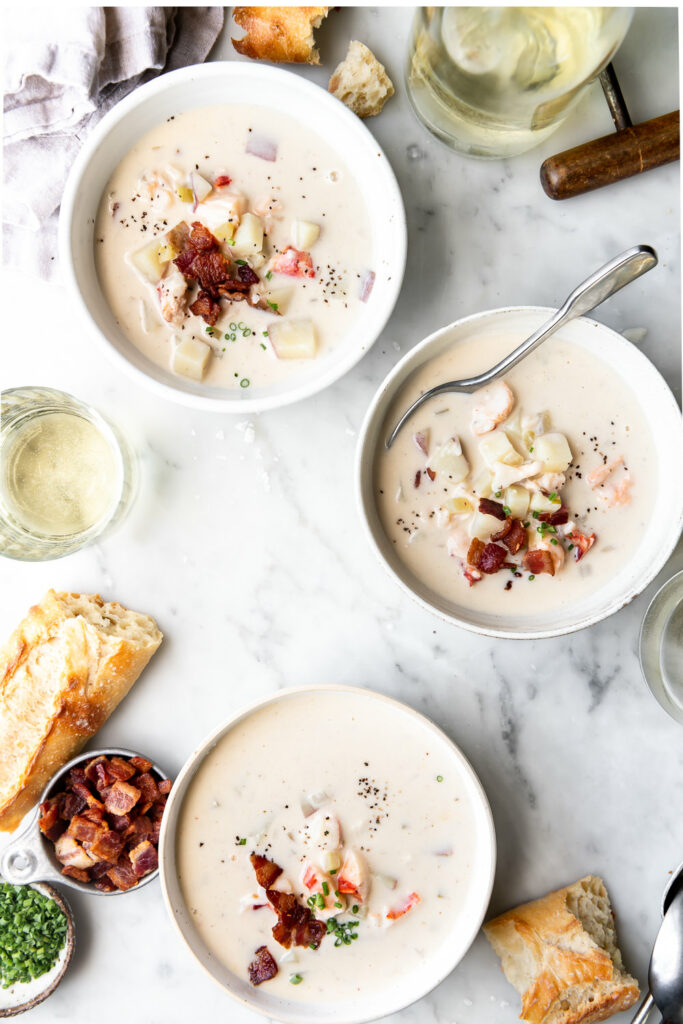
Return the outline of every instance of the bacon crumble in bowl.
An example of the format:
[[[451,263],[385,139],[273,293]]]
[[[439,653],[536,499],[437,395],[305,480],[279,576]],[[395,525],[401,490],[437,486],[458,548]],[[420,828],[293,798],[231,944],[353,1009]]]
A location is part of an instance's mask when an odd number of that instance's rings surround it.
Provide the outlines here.
[[[402,281],[406,248],[405,217],[400,193],[389,164],[366,127],[334,97],[290,72],[256,65],[217,63],[177,70],[143,86],[117,105],[92,133],[73,167],[62,206],[60,248],[66,276],[94,335],[120,365],[167,397],[201,408],[244,413],[287,404],[319,391],[343,375],[373,344],[393,309]]]
[[[674,547],[683,523],[683,478],[672,468],[680,463],[681,419],[672,393],[651,362],[627,340],[600,323],[583,318],[571,322],[497,382],[470,395],[444,394],[422,406],[387,451],[386,440],[401,415],[421,393],[437,384],[481,373],[497,363],[549,317],[551,309],[520,307],[486,312],[459,320],[419,343],[391,372],[375,396],[362,429],[357,451],[357,483],[360,512],[377,555],[400,585],[422,605],[452,623],[490,636],[533,638],[561,635],[591,625],[623,607],[653,579]]]
[[[147,758],[126,749],[110,748],[80,755],[69,762],[49,781],[27,826],[3,851],[0,870],[6,879],[16,884],[39,880],[55,881],[87,893],[114,895],[135,890],[158,875],[158,847],[162,821],[172,782],[160,768]]]

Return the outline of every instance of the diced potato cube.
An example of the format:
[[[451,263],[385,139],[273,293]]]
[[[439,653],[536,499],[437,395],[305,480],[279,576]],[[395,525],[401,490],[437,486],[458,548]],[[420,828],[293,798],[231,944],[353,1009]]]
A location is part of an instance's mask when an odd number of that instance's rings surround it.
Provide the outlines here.
[[[220,242],[225,242],[233,239],[235,231],[235,224],[229,221],[225,221],[213,229],[213,233],[216,239]]]
[[[260,218],[251,213],[247,212],[242,218],[240,224],[234,237],[234,252],[247,255],[260,252],[263,246],[263,224]]]
[[[285,359],[314,358],[316,353],[316,340],[314,326],[310,320],[279,320],[268,328],[269,337],[278,358]]]
[[[272,310],[284,314],[292,297],[292,289],[288,288],[276,288],[264,292],[264,297],[271,307],[277,307]]]
[[[458,483],[465,479],[469,472],[469,464],[463,453],[460,441],[457,437],[453,437],[442,444],[437,450],[430,460],[429,467],[436,472],[445,476],[454,483]]]
[[[479,498],[489,497],[492,492],[492,475],[488,470],[482,469],[473,480],[471,484],[471,488],[475,495]]]
[[[484,541],[489,540],[492,535],[500,530],[501,525],[501,521],[495,517],[476,511],[469,522],[468,530],[470,537],[476,537]]]
[[[536,437],[534,444],[534,459],[541,461],[546,472],[564,472],[572,462],[572,454],[566,438],[562,433],[548,433]]]
[[[457,495],[447,499],[444,503],[444,507],[452,514],[463,514],[473,512],[475,507],[471,499],[463,495]]]
[[[171,367],[174,372],[197,381],[202,381],[211,353],[211,347],[202,341],[188,336],[179,342],[172,353]]]
[[[536,491],[531,494],[530,507],[531,511],[546,512],[555,512],[559,510],[561,506],[561,502],[557,501],[553,502],[545,495],[541,491]]]
[[[178,255],[178,250],[169,240],[161,243],[158,249],[158,257],[160,264],[165,264],[176,258]]]
[[[522,464],[523,458],[516,450],[504,430],[498,429],[485,435],[479,443],[479,450],[487,466],[492,469],[499,463],[511,466],[518,466]]]
[[[157,239],[151,241],[141,248],[130,254],[130,261],[137,271],[150,283],[155,284],[161,279],[164,268],[159,259],[159,255],[160,241]]]
[[[325,851],[322,856],[322,867],[327,874],[331,871],[338,871],[342,863],[341,855],[336,851]]]
[[[504,504],[510,509],[510,513],[513,518],[522,519],[526,516],[529,508],[530,491],[527,488],[516,485],[511,485],[505,489],[503,497]]]
[[[318,239],[320,234],[320,226],[310,221],[294,220],[292,224],[291,235],[292,244],[297,249],[307,251],[313,246]]]
[[[194,196],[193,192],[191,188],[187,186],[179,186],[176,190],[176,194],[178,198],[181,202],[188,203],[194,203]]]
[[[213,189],[212,184],[200,174],[194,170],[191,175],[191,182],[198,201],[202,202]]]

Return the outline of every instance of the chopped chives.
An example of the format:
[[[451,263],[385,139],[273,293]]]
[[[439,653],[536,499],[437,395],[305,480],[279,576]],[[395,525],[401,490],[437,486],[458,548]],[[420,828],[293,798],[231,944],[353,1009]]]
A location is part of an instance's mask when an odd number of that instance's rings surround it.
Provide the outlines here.
[[[442,775],[437,775],[436,780],[436,781],[440,783],[443,782],[444,778]]]
[[[329,887],[327,882],[323,882],[322,884],[322,888],[324,896],[325,896],[329,895]]]
[[[298,973],[291,976],[289,980],[291,984],[296,985],[300,984],[303,980],[303,977]],[[315,948],[314,946],[311,948]]]

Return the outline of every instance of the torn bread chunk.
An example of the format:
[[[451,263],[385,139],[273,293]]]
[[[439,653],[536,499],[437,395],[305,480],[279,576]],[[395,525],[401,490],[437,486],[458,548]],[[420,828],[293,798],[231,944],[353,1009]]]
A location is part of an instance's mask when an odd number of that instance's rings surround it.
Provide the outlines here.
[[[312,7],[294,6],[290,7],[234,7],[233,16],[235,23],[246,31],[242,39],[231,39],[237,52],[249,58],[291,63],[320,64],[319,52],[315,47],[314,30],[318,28],[328,13],[329,7]]]
[[[500,958],[506,978],[517,989],[522,999],[521,1019],[529,1024],[594,1024],[633,1006],[639,997],[638,983],[624,971],[621,954],[618,948],[613,912],[604,883],[599,877],[589,875],[575,883],[503,914],[483,926],[486,936]]]
[[[329,92],[333,94],[361,118],[366,118],[380,113],[387,99],[394,94],[394,87],[384,67],[364,44],[356,40],[351,40],[346,58],[338,65],[331,78],[328,86]]]

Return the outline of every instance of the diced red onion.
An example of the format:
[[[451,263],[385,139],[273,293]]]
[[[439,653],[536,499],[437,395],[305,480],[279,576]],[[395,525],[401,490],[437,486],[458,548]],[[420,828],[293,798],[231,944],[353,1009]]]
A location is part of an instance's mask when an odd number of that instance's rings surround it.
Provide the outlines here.
[[[363,302],[367,302],[373,288],[376,276],[374,272],[370,270],[365,272],[361,280],[360,289],[360,300]]]
[[[424,455],[428,455],[428,440],[427,435],[423,432],[417,432],[413,434],[413,440],[417,447]]]
[[[261,136],[250,134],[246,146],[246,152],[267,161],[273,162],[277,159],[278,148],[277,143],[270,139]]]

